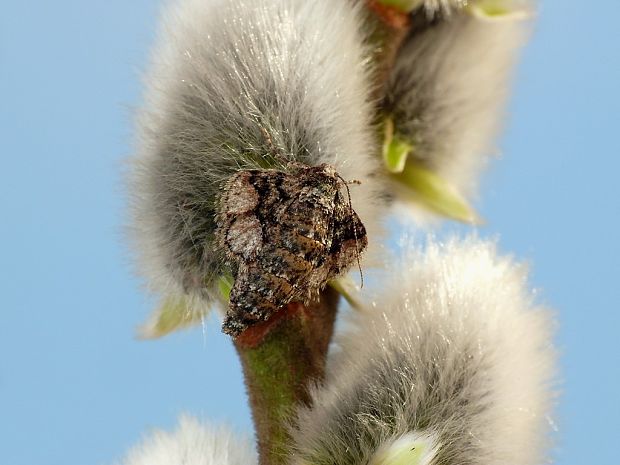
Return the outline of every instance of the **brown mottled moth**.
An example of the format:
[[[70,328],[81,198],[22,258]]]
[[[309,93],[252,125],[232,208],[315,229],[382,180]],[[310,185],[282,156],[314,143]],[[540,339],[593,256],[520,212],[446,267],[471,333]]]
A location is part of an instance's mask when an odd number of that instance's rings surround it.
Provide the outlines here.
[[[223,276],[238,275],[232,294],[232,314],[246,316],[227,319],[227,331],[232,334],[291,299],[304,300],[337,273],[346,270],[367,242],[362,221],[371,240],[377,229],[377,187],[372,175],[378,171],[373,149],[367,73],[359,10],[363,7],[346,0],[211,0],[173,0],[164,12],[159,44],[152,56],[153,63],[146,77],[145,102],[138,119],[139,142],[132,166],[131,188],[133,213],[132,235],[141,270],[149,285],[178,316],[177,307],[192,321],[222,300],[219,284]],[[352,190],[350,203],[342,179],[361,181],[361,185]],[[358,235],[355,247],[353,233]]]
[[[366,231],[361,221],[341,192],[343,180],[331,165],[325,164],[314,167],[294,164],[290,173],[273,170],[241,170],[227,182],[219,206],[219,223],[216,235],[228,258],[237,266],[235,282],[230,295],[230,307],[224,323],[224,331],[235,336],[256,321],[265,320],[280,307],[294,300],[305,301],[320,290],[328,281],[349,268],[367,245]]]

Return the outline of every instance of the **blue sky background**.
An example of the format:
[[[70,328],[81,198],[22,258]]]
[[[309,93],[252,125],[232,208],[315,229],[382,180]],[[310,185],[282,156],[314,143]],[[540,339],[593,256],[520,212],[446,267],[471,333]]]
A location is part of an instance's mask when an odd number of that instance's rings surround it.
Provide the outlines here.
[[[231,424],[243,432],[252,430],[239,365],[229,341],[219,331],[217,324],[177,334],[154,343],[134,340],[134,328],[147,317],[153,303],[144,295],[132,273],[120,230],[125,212],[120,166],[131,151],[131,114],[140,97],[139,73],[145,63],[156,25],[158,1],[1,1],[0,30],[0,425],[0,462],[9,465],[59,465],[112,464],[151,427],[172,428],[179,412],[189,412]],[[547,0],[542,2],[536,30],[519,69],[503,140],[503,159],[495,163],[484,179],[478,208],[487,223],[478,233],[483,237],[500,235],[500,248],[532,263],[532,284],[541,289],[541,300],[557,309],[564,389],[559,408],[557,464],[617,464],[617,443],[620,436],[619,262],[620,82],[620,1]]]

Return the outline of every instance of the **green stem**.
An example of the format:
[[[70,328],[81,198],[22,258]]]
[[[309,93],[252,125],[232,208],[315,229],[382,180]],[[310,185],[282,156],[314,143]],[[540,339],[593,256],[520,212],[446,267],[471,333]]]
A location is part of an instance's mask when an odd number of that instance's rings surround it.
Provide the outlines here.
[[[308,405],[310,400],[307,388],[312,383],[319,381],[323,378],[328,347],[333,331],[338,302],[338,293],[327,286],[320,296],[319,300],[307,306],[297,303],[291,303],[279,312],[267,322],[248,329],[236,339],[235,345],[241,361],[257,436],[260,465],[280,465],[286,463],[288,436],[287,429],[296,405]]]

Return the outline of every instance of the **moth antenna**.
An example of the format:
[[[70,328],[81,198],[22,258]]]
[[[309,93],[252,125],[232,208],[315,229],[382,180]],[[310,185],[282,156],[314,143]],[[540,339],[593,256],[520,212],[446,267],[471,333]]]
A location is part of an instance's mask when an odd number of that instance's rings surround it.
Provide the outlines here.
[[[360,276],[360,288],[363,288],[364,283],[363,274],[360,262],[360,255],[357,231],[354,224],[353,230],[356,247],[356,259]],[[353,180],[348,182],[344,180],[340,174],[336,173],[336,175],[343,183],[346,189],[348,200],[350,212],[353,212],[351,197],[349,188],[347,184],[361,184],[361,181],[357,180]]]

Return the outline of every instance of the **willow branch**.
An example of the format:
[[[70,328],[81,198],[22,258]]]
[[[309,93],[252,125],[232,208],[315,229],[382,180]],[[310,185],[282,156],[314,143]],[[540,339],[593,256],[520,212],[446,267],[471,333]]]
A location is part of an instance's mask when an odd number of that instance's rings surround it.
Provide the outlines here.
[[[256,431],[260,461],[260,465],[276,465],[285,463],[288,439],[287,430],[295,406],[301,404],[307,405],[309,401],[308,386],[311,381],[317,382],[323,378],[328,347],[332,336],[339,297],[336,291],[328,287],[321,293],[318,300],[307,306],[300,303],[292,303],[288,305],[267,322],[250,328],[236,339],[235,345],[242,364]]]
[[[323,379],[328,348],[333,334],[339,297],[339,293],[327,286],[317,300],[307,306],[300,303],[291,303],[274,315],[269,321],[252,327],[241,334],[235,341],[235,346],[241,361],[257,437],[260,465],[285,465],[289,439],[287,430],[297,405],[307,405],[310,401],[308,386]],[[375,0],[367,0],[368,12],[365,25],[367,29],[372,51],[372,59],[375,64],[373,92],[377,98],[383,95],[385,82],[395,59],[398,48],[406,36],[410,23],[409,16],[395,8],[386,6]]]

